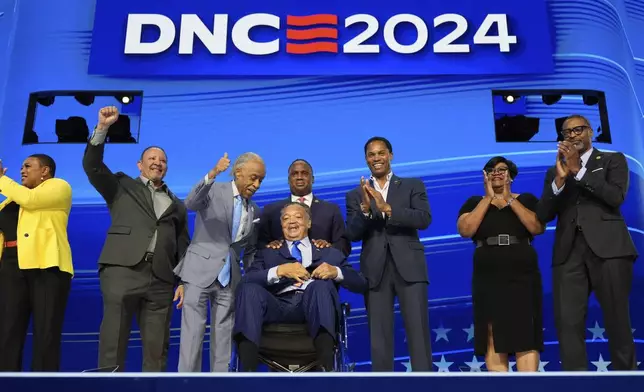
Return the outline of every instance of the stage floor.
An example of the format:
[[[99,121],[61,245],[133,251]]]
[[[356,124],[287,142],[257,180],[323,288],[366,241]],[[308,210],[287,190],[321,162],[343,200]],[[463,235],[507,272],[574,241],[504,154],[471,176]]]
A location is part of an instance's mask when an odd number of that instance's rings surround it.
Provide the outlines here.
[[[0,375],[0,391],[7,392],[48,391],[57,390],[68,392],[162,392],[193,391],[241,391],[282,392],[286,390],[309,392],[349,391],[390,392],[416,391],[483,392],[515,391],[528,392],[644,392],[644,372],[633,372],[608,372],[604,373],[590,372],[563,372],[524,374],[516,373],[360,373],[319,373],[311,374],[265,373],[246,374],[238,373],[211,374],[205,373],[188,374],[166,373],[6,373]]]

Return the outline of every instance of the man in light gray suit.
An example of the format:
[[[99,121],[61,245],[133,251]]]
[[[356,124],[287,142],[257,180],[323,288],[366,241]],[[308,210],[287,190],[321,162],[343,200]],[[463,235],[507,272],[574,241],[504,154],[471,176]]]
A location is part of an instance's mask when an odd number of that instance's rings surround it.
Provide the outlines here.
[[[174,299],[179,301],[177,308],[183,308],[180,341],[179,372],[200,372],[202,367],[202,350],[209,303],[211,320],[210,337],[210,368],[212,372],[228,372],[231,354],[234,313],[234,294],[237,284],[241,279],[240,258],[248,266],[254,257],[257,236],[255,226],[259,220],[260,208],[250,199],[259,188],[265,176],[265,166],[262,158],[256,154],[248,152],[237,157],[232,169],[234,181],[214,182],[215,178],[226,170],[231,163],[226,153],[217,164],[191,191],[185,201],[186,208],[197,212],[194,235],[185,256],[174,270],[181,282]]]

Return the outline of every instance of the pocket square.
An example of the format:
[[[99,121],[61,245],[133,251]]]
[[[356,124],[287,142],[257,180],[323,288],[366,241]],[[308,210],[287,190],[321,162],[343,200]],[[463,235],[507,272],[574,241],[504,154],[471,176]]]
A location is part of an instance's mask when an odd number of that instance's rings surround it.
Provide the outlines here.
[[[600,168],[595,169],[590,172],[593,173],[604,169],[600,167]]]
[[[252,223],[258,223],[259,222],[261,218],[257,218],[253,220]]]

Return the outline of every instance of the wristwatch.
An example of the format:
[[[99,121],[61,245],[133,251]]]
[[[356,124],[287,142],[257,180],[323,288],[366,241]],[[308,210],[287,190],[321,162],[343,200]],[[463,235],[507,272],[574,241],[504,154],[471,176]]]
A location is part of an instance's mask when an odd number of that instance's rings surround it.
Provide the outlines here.
[[[510,206],[513,202],[515,199],[516,198],[512,197],[507,201],[507,205]]]

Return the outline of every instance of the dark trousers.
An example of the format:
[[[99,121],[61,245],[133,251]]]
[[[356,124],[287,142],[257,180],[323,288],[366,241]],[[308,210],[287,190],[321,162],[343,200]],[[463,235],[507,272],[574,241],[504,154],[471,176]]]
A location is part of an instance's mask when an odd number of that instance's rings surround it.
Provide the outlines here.
[[[125,364],[132,322],[135,317],[140,330],[143,351],[143,372],[162,372],[166,370],[167,358],[167,347],[169,340],[169,323],[173,311],[172,302],[174,285],[158,279],[152,272],[152,263],[143,261],[132,268],[117,266],[102,266],[99,272],[104,311],[100,330],[98,367],[102,368],[118,366],[118,371],[125,371]]]
[[[263,324],[275,323],[296,324],[307,323],[309,335],[316,340],[316,351],[320,360],[329,371],[332,367],[333,352],[339,302],[337,289],[332,281],[324,280],[316,280],[309,284],[303,292],[291,292],[276,296],[263,287],[253,283],[244,283],[239,286],[236,292],[235,305],[235,323],[233,335],[241,341],[239,353],[244,370],[255,371],[257,359],[247,356],[257,356],[256,352],[260,344]],[[244,340],[250,342],[254,347],[250,350],[242,348]],[[318,340],[322,331],[323,338]],[[327,344],[317,344],[321,341]]]
[[[631,327],[629,308],[629,296],[632,282],[633,266],[633,259],[601,259],[594,254],[586,242],[582,232],[577,232],[570,255],[564,264],[553,267],[553,285],[555,320],[558,336],[562,369],[566,371],[588,371],[588,364],[585,341],[586,331],[586,319],[589,294],[594,291],[603,312],[605,327],[609,344],[610,357],[613,370],[636,370],[635,347]]]
[[[398,297],[399,305],[404,323],[412,371],[432,371],[432,363],[428,308],[428,283],[408,283],[400,275],[397,270],[391,254],[387,249],[387,260],[381,281],[377,287],[369,290],[365,296],[365,303],[367,311],[371,343],[372,371],[383,372],[389,372],[394,370],[394,297]]]
[[[33,317],[33,353],[31,371],[54,372],[59,370],[60,366],[62,330],[67,302],[71,284],[71,275],[61,271],[57,268],[20,270],[17,259],[5,258],[0,265],[0,371],[13,371],[17,372],[22,370],[22,355],[30,318]]]

